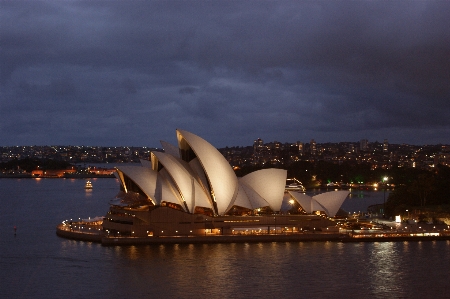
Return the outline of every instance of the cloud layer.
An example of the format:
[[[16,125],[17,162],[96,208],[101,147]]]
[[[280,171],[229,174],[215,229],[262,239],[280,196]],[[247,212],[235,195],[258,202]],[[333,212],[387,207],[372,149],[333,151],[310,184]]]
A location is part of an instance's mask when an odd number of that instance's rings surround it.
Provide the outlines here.
[[[356,141],[365,137],[371,141],[387,139],[393,143],[429,144],[434,143],[450,144],[450,2],[440,1],[212,1],[3,1],[0,16],[1,75],[0,80],[0,145],[60,144],[158,146],[157,140],[164,139],[173,142],[176,128],[185,129],[201,136],[216,146],[249,145],[257,138],[287,142],[315,140],[319,142]]]

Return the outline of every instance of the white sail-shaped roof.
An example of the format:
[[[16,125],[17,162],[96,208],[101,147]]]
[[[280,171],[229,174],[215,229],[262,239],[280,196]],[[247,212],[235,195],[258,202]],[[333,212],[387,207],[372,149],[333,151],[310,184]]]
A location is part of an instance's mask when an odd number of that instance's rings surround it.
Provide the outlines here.
[[[245,184],[240,184],[240,185],[244,190],[249,200],[252,209],[256,209],[258,208],[270,206],[270,204],[257,192],[249,186]],[[282,203],[282,199],[278,202]]]
[[[311,198],[311,206],[312,212],[317,211],[325,211],[328,215],[328,213],[325,207],[324,207],[318,202],[313,198]]]
[[[150,160],[148,160],[140,159],[140,162],[143,167],[153,168],[152,167],[152,165]]]
[[[292,191],[288,191],[292,198],[296,200],[307,213],[311,213],[315,211],[323,211],[330,217],[334,217],[348,195],[350,191],[333,191],[320,194],[311,197],[305,194],[298,192]]]
[[[199,160],[206,175],[211,189],[211,194],[217,206],[217,212],[220,214],[224,214],[230,202],[237,193],[238,185],[236,175],[228,162],[222,154],[212,145],[196,135],[186,131],[181,130],[177,130],[177,135],[179,146],[182,150],[187,150],[182,140],[184,139],[193,151]]]
[[[173,156],[160,152],[152,152],[152,161],[154,155],[158,160],[164,167],[170,176],[172,177],[173,183],[180,194],[181,198],[185,201],[190,213],[193,213],[195,206],[201,206],[211,208],[211,206],[208,198],[197,181],[191,176],[188,170],[184,168],[180,161]]]
[[[198,182],[192,177],[191,178],[193,193],[192,212],[194,212],[196,206],[197,207],[204,207],[209,208],[214,211],[214,209],[210,200],[208,196]]]
[[[238,192],[234,200],[230,202],[227,208],[227,213],[234,205],[242,207],[249,209],[253,209],[253,207],[241,183],[240,185],[239,183]]]
[[[171,144],[171,143],[164,141],[161,140],[160,142],[164,150],[164,152],[168,154],[178,158],[180,157],[179,153],[179,149],[174,145]]]
[[[182,207],[184,211],[189,212],[189,209],[183,199],[179,191],[176,186],[175,182],[171,176],[170,175],[166,168],[162,168],[158,173],[167,183],[171,190],[176,196],[178,200],[179,201],[175,203],[177,203]],[[167,200],[163,197],[161,202],[167,202]],[[173,201],[168,201],[171,202]]]
[[[195,158],[188,163],[189,167],[193,171],[193,175],[201,185],[203,189],[210,199],[211,203],[212,201],[211,196],[211,192],[209,187],[208,180],[205,174],[198,158]]]
[[[288,191],[288,192],[292,197],[294,199],[297,201],[306,213],[311,214],[313,210],[312,207],[312,198],[309,196],[303,193],[294,191]]]
[[[234,205],[250,209],[255,209],[268,206],[275,211],[280,210],[283,198],[286,179],[286,170],[276,169],[265,169],[249,174],[238,180],[231,166],[222,154],[210,144],[198,136],[184,130],[177,130],[177,136],[179,149],[169,143],[161,141],[165,152],[154,151],[151,155],[151,160],[141,160],[141,166],[121,166],[117,168],[117,176],[124,188],[125,193],[134,191],[146,196],[156,205],[166,202],[177,203],[187,212],[194,213],[196,207],[203,207],[212,209],[215,213],[223,215]]]
[[[313,196],[313,199],[322,205],[325,209],[325,211],[329,217],[334,217],[350,192],[342,190],[343,191],[332,191]]]
[[[270,208],[274,211],[278,211],[280,210],[284,192],[286,182],[287,172],[286,170],[280,169],[270,168],[272,169],[264,169],[252,172],[243,177],[238,181],[241,183],[250,186],[254,190],[268,203]]]
[[[116,168],[117,169],[122,180],[122,184],[125,184],[122,173],[126,175],[129,178],[145,193],[148,198],[152,200],[155,205],[160,204],[163,198],[168,202],[179,203],[179,199],[172,191],[166,180],[165,180],[155,171],[147,167],[131,166],[121,166]]]
[[[191,180],[189,175],[186,170],[177,163],[171,159],[172,156],[166,154],[161,152],[152,152],[151,155],[152,160],[152,164],[157,165],[156,162],[160,163],[164,166],[165,170],[170,177],[171,175],[171,182],[175,188],[182,198],[182,202],[186,202],[189,210],[192,204],[192,195]]]

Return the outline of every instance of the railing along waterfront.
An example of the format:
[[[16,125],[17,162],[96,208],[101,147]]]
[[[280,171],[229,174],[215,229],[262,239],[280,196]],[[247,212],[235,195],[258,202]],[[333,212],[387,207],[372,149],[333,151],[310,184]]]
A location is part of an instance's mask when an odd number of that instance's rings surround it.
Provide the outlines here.
[[[403,232],[386,233],[381,232],[377,233],[350,233],[350,236],[354,238],[362,238],[371,237],[369,238],[377,237],[381,238],[386,237],[414,237],[433,236],[450,236],[450,234],[446,234],[438,232],[425,232],[415,233],[409,232],[401,233]]]
[[[376,232],[372,233],[366,232],[357,233],[353,232],[348,234],[349,238],[345,239],[348,241],[354,240],[355,241],[401,241],[405,240],[410,241],[418,240],[416,241],[433,240],[450,240],[450,231],[446,230],[441,231],[425,232]]]

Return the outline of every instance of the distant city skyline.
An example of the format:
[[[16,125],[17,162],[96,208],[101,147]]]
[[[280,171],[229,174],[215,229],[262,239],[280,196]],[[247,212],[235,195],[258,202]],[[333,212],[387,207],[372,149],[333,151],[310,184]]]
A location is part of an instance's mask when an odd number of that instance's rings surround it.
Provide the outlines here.
[[[259,139],[262,140],[263,144],[275,143],[275,142],[283,144],[296,144],[294,143],[310,144],[312,140],[314,143],[319,145],[328,144],[332,144],[349,143],[360,144],[365,141],[366,145],[371,144],[377,143],[382,144],[387,142],[387,144],[397,145],[424,146],[436,146],[440,145],[445,146],[450,146],[450,143],[419,143],[415,144],[407,143],[401,143],[391,142],[387,139],[377,140],[373,140],[365,138],[357,140],[326,141],[324,142],[316,142],[315,139],[305,140],[298,140],[290,142],[277,139],[271,140],[265,140],[261,138],[255,138],[247,144],[231,144],[225,145],[221,147],[215,147],[219,149],[221,148],[234,147],[244,147],[253,146],[255,141]],[[1,145],[0,143],[0,148],[17,147],[73,147],[112,148],[116,147],[119,148],[137,148],[160,149],[164,148],[159,142],[155,142],[155,146],[143,145],[111,145],[89,144],[31,144],[9,145]],[[178,141],[174,140],[171,144],[176,145]]]
[[[218,149],[231,165],[240,167],[244,166],[257,165],[261,166],[269,164],[276,167],[286,167],[295,162],[304,161],[315,163],[319,161],[329,162],[335,164],[370,164],[372,169],[389,169],[393,167],[412,167],[432,169],[439,164],[450,166],[450,145],[423,145],[391,144],[386,140],[382,142],[368,142],[367,138],[356,142],[318,143],[312,140],[308,143],[297,142],[293,143],[284,143],[275,141],[265,142],[261,139],[255,139],[253,145],[224,147]],[[161,151],[163,148],[141,147],[120,147],[84,146],[18,146],[0,147],[0,162],[6,162],[30,158],[35,159],[64,161],[72,164],[87,163],[128,163],[132,162],[139,163],[141,159],[148,160],[152,151]]]
[[[318,143],[367,140],[383,142],[384,138],[395,144],[450,144],[450,17],[450,1],[189,1],[1,1],[0,33],[2,54],[0,60],[0,146],[29,145],[158,146],[161,139],[176,145],[175,129],[187,130],[204,138],[217,148],[247,145],[257,138],[290,142],[314,140]]]

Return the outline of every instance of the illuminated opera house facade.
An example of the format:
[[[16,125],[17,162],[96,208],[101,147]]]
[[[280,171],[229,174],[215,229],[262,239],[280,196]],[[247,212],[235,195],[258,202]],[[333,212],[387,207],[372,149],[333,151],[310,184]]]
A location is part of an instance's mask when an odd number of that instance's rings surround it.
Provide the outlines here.
[[[183,130],[176,130],[178,147],[166,142],[161,142],[165,152],[153,151],[149,160],[141,161],[141,166],[118,166],[116,175],[120,182],[120,191],[116,198],[110,202],[111,206],[103,221],[103,229],[108,235],[125,237],[229,235],[250,233],[268,234],[306,230],[318,230],[335,225],[329,217],[334,217],[348,194],[348,191],[336,191],[328,192],[311,197],[303,193],[285,190],[287,175],[287,170],[273,168],[259,170],[239,178],[223,155],[214,147],[199,136]]]

